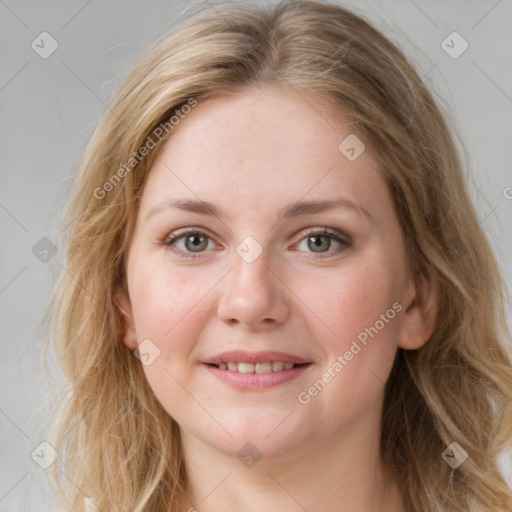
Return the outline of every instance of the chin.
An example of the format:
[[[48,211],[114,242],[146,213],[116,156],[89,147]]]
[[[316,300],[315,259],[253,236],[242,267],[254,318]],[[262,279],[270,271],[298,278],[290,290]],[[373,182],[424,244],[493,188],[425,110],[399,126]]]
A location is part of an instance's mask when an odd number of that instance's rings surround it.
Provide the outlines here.
[[[291,453],[296,451],[298,445],[305,442],[304,436],[304,432],[299,436],[295,436],[294,433],[284,428],[272,429],[264,428],[255,420],[253,425],[241,425],[235,426],[231,425],[230,432],[233,437],[219,435],[214,439],[202,438],[207,442],[220,451],[229,456],[237,458],[243,463],[246,457],[250,459],[262,458],[262,462],[272,459],[285,458]]]

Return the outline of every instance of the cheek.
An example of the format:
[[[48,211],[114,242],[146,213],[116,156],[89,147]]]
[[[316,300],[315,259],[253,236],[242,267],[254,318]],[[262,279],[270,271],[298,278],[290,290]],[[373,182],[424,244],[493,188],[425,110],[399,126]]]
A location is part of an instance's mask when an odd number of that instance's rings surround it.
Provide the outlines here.
[[[326,354],[325,371],[329,371],[337,377],[331,379],[328,374],[325,379],[330,381],[328,395],[342,409],[349,411],[371,401],[380,394],[389,375],[395,357],[400,326],[400,318],[401,305],[397,302],[400,282],[398,269],[382,254],[376,254],[369,258],[362,258],[352,265],[348,265],[340,272],[312,288],[314,311],[330,329],[322,328],[322,344]]]
[[[139,263],[133,274],[133,288],[131,292],[136,323],[138,337],[153,337],[168,345],[172,339],[183,332],[185,325],[187,333],[198,323],[193,321],[201,310],[201,298],[205,296],[215,283],[211,275],[200,278],[193,276],[191,272],[176,270],[170,271],[171,266],[164,263],[150,261]]]
[[[360,260],[320,279],[308,284],[309,290],[307,294],[310,298],[311,309],[319,316],[330,329],[331,336],[326,339],[332,339],[333,343],[350,340],[355,337],[366,328],[373,326],[386,311],[390,309],[399,296],[399,279],[391,266],[381,257],[376,257],[372,260],[368,257],[365,263]],[[395,325],[399,322],[387,322],[386,326]],[[392,317],[397,316],[391,312]]]
[[[193,388],[190,378],[190,355],[202,332],[208,313],[206,309],[209,301],[202,299],[213,286],[212,277],[192,278],[190,273],[177,271],[169,272],[169,265],[148,262],[140,264],[132,275],[133,294],[132,298],[137,336],[139,342],[148,338],[155,344],[157,355],[150,364],[142,366],[148,383],[158,400],[171,417],[180,423],[186,420],[185,414],[190,414],[190,395],[187,391]]]
[[[170,266],[152,261],[143,262],[139,262],[132,275],[131,292],[137,338],[138,342],[148,339],[155,345],[150,345],[157,355],[152,363],[144,367],[147,380],[158,398],[168,411],[172,403],[179,403],[183,390],[178,383],[188,387],[189,374],[187,370],[191,361],[191,354],[195,345],[200,338],[208,315],[206,308],[208,304],[207,296],[215,281],[211,275],[200,278],[192,278],[191,273],[178,270],[169,271]]]

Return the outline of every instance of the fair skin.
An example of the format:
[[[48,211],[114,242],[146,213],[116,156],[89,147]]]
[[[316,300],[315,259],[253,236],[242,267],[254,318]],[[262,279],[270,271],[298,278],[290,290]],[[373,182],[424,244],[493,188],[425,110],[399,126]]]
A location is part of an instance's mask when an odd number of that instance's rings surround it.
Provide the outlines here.
[[[131,351],[147,338],[161,352],[151,364],[143,367],[147,380],[160,403],[180,426],[187,477],[187,494],[181,510],[258,512],[262,510],[344,512],[398,512],[403,505],[397,481],[384,482],[385,473],[379,457],[380,420],[385,386],[398,346],[408,350],[420,348],[431,334],[435,321],[434,285],[411,274],[407,263],[404,237],[376,159],[368,148],[352,162],[338,150],[339,143],[355,131],[333,110],[312,96],[267,84],[245,89],[236,94],[201,102],[182,122],[157,154],[144,189],[127,260],[128,297],[121,291],[116,295],[125,317],[124,343]],[[218,378],[204,361],[228,350],[279,351],[299,357],[308,363],[296,377],[266,389],[242,389]],[[346,206],[284,218],[281,213],[290,203],[340,199],[351,200],[357,207]],[[352,359],[344,356],[356,338],[396,304],[401,306],[378,330]],[[177,200],[210,201],[220,212],[217,217],[159,205]],[[263,455],[249,468],[236,454],[249,442]],[[331,368],[330,379],[323,389],[302,402],[297,399]],[[236,250],[248,235],[255,239],[249,253],[260,255],[250,262]],[[201,230],[191,244],[181,228]],[[166,247],[165,238],[179,229],[181,237]],[[321,232],[326,229],[342,236],[343,244]],[[339,355],[344,357],[341,372],[331,370]]]

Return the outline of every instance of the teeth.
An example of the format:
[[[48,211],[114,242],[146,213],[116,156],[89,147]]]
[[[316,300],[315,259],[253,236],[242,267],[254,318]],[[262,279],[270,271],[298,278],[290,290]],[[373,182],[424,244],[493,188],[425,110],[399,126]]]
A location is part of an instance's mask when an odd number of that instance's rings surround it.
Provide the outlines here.
[[[255,365],[251,363],[238,363],[238,372],[243,373],[254,373],[255,367]]]
[[[272,362],[272,371],[279,371],[283,370],[284,366],[284,363],[282,362]]]
[[[255,366],[255,373],[268,373],[272,372],[272,364],[269,362],[265,363],[257,363]]]
[[[255,373],[260,374],[292,369],[296,365],[292,362],[288,362],[276,361],[274,362],[253,363],[241,362],[222,362],[217,365],[219,369],[243,373]]]

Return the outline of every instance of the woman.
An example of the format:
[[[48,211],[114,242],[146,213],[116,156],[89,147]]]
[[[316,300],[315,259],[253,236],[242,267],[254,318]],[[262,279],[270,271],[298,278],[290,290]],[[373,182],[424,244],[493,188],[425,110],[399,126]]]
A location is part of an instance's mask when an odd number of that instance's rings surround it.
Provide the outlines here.
[[[497,458],[510,444],[512,432],[512,368],[502,343],[508,333],[504,320],[499,271],[468,196],[459,159],[449,131],[433,99],[398,49],[365,21],[335,4],[286,0],[266,9],[243,3],[219,5],[190,18],[141,57],[119,87],[84,156],[66,216],[67,266],[55,289],[51,309],[56,353],[73,390],[56,419],[50,442],[61,455],[51,470],[61,501],[71,510],[153,511],[280,510],[370,511],[511,510],[512,493],[498,469]]]

